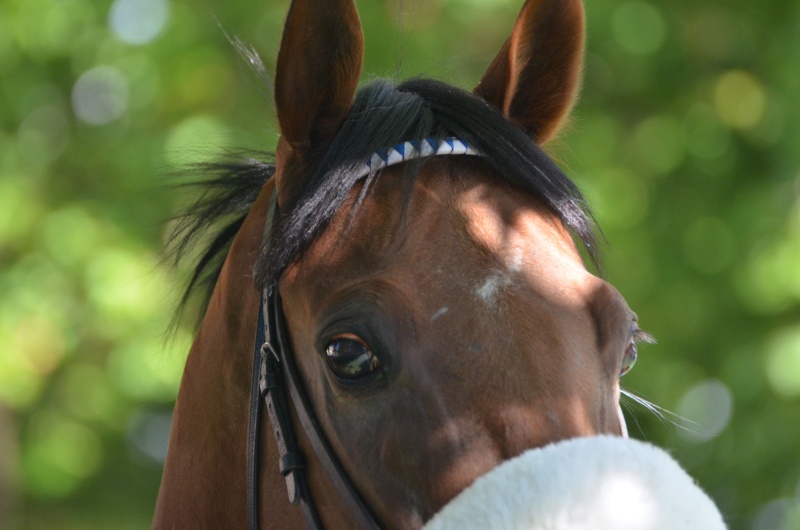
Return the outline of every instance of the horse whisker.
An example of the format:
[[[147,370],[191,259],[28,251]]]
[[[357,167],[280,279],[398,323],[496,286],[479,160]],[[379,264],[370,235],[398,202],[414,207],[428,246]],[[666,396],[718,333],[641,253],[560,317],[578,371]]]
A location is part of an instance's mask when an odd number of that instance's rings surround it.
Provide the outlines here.
[[[633,420],[640,433],[646,441],[647,436],[637,417],[636,412],[633,406],[629,403],[625,401],[621,401],[619,405],[623,406]]]
[[[703,434],[707,429],[698,423],[658,405],[628,390],[620,389],[621,395],[629,399],[633,402],[643,407],[655,415],[663,424],[670,424],[687,432],[698,434]],[[631,413],[638,426],[638,421],[630,404],[623,402]]]

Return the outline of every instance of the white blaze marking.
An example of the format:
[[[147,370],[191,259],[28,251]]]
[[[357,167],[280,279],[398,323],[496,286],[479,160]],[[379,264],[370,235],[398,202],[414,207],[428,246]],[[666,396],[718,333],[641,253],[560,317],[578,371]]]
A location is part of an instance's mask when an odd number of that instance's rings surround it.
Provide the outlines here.
[[[495,304],[497,296],[503,288],[511,284],[511,279],[508,274],[502,271],[496,271],[486,278],[486,279],[482,285],[476,289],[475,293],[480,299],[488,305],[492,306]]]
[[[439,309],[432,315],[431,319],[432,323],[434,321],[445,314],[449,311],[449,307],[446,307],[446,306]]]
[[[494,306],[497,302],[497,298],[504,288],[513,284],[513,277],[523,269],[523,249],[516,247],[511,254],[505,257],[504,262],[506,270],[495,270],[485,279],[484,283],[475,289],[475,294],[485,303],[490,306]]]

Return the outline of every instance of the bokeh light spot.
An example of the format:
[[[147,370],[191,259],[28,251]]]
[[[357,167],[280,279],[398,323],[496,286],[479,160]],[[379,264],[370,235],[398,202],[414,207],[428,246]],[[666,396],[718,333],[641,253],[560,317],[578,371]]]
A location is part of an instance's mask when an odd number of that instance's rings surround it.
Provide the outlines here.
[[[645,218],[649,210],[649,194],[646,184],[629,171],[622,168],[610,168],[597,174],[594,189],[600,194],[592,198],[597,198],[596,207],[601,224],[606,223],[615,227],[625,228],[634,226]]]
[[[115,387],[124,394],[136,398],[168,402],[175,399],[185,363],[187,353],[193,338],[185,331],[179,330],[177,335],[169,344],[165,344],[162,333],[164,328],[146,330],[118,345],[108,357],[107,371]]]
[[[658,115],[646,119],[637,126],[634,132],[634,150],[644,165],[657,175],[667,174],[676,169],[684,159],[686,150],[681,124],[673,117],[669,115]]]
[[[166,459],[172,414],[163,412],[145,412],[135,415],[129,424],[129,438],[136,449],[155,463],[163,465]]]
[[[771,501],[762,507],[755,517],[750,528],[753,530],[800,530],[800,499],[780,498]]]
[[[634,55],[650,55],[659,49],[664,43],[666,36],[666,25],[661,13],[656,7],[649,3],[637,1],[622,3],[614,12],[611,22],[611,28],[613,36],[622,49]]]
[[[32,370],[28,361],[15,349],[10,347],[0,349],[0,403],[15,409],[23,409],[34,401],[39,394],[41,388],[42,378]],[[17,331],[14,327],[7,324],[11,319],[10,311],[0,311],[0,317],[5,325],[0,324],[0,341],[4,344],[12,344]]]
[[[100,421],[113,428],[118,428],[124,425],[125,412],[120,409],[120,399],[119,394],[114,393],[106,373],[97,365],[81,362],[69,366],[69,370],[65,372],[63,377],[59,382],[57,396],[65,411],[76,418],[93,422]]]
[[[621,136],[620,127],[617,121],[604,114],[600,114],[583,118],[580,128],[581,132],[570,144],[581,160],[589,167],[595,167],[611,163],[616,159]],[[590,176],[587,180],[591,180]]]
[[[722,121],[730,127],[736,129],[746,129],[756,126],[764,115],[767,102],[767,98],[764,87],[758,79],[748,72],[741,70],[731,70],[721,75],[717,81],[714,91],[714,101],[716,109]]]
[[[25,182],[26,175],[0,174],[0,240],[5,248],[9,249],[16,243],[23,244],[28,242],[31,229],[35,222],[41,214],[42,207],[38,202],[34,191],[30,189],[29,182]]]
[[[169,6],[166,0],[115,0],[109,12],[109,25],[116,36],[125,43],[136,45],[146,44],[154,40],[165,28],[169,15]]]
[[[789,236],[763,243],[753,249],[743,272],[737,280],[736,286],[739,291],[742,302],[754,311],[768,313],[780,311],[800,299],[800,269],[797,265],[800,261],[800,237]]]
[[[766,374],[771,387],[780,395],[791,398],[800,396],[800,327],[781,330],[773,337],[768,346],[766,358]]]
[[[8,13],[6,5],[2,4],[0,7],[0,58],[11,49],[13,40],[13,34],[9,23],[11,19]]]
[[[187,59],[184,63],[186,70],[182,72],[179,88],[183,104],[193,108],[201,108],[218,102],[221,98],[225,98],[232,86],[232,80],[230,68],[214,54],[207,54],[197,64],[192,64],[192,59],[197,59],[197,57]]]
[[[781,530],[800,530],[800,499],[794,498],[783,520]]]
[[[65,265],[72,266],[84,263],[89,259],[96,248],[99,235],[99,230],[96,222],[85,210],[78,206],[69,206],[46,215],[42,227],[42,234],[45,247],[51,256],[57,261]]]
[[[230,136],[227,126],[219,119],[209,116],[200,115],[185,120],[171,130],[165,142],[165,151],[168,162],[172,165],[179,165],[210,161],[214,159],[220,148],[224,147]]]
[[[99,436],[87,427],[77,422],[63,418],[53,413],[39,413],[32,421],[27,443],[28,449],[23,455],[23,466],[25,477],[25,487],[33,495],[43,497],[63,497],[69,495],[79,484],[80,480],[93,474],[99,467],[103,459],[103,446]]]
[[[60,155],[67,146],[69,134],[67,119],[63,111],[58,106],[48,105],[39,108],[30,113],[20,126],[18,134],[18,144],[22,158],[31,165],[39,166],[48,164]]]
[[[721,122],[713,107],[707,104],[700,103],[693,106],[685,116],[683,124],[685,132],[687,149],[694,156],[702,160],[712,160],[720,157],[730,148],[730,132]]]
[[[110,66],[97,66],[84,73],[74,85],[72,93],[72,103],[75,114],[83,121],[91,125],[103,125],[111,122],[123,115],[127,108],[129,99],[129,88],[127,79],[118,69]]]
[[[105,325],[115,328],[122,326],[130,326],[133,321],[148,319],[164,300],[158,296],[162,294],[156,290],[152,281],[155,261],[148,255],[141,256],[123,248],[114,248],[94,254],[86,267],[85,280],[91,302],[102,314]]]
[[[15,24],[15,38],[22,48],[38,56],[51,57],[59,57],[68,56],[83,44],[92,27],[95,16],[93,3],[85,0],[28,0],[17,3],[19,7],[15,17],[11,17]]]
[[[680,437],[693,442],[706,442],[716,437],[723,432],[729,423],[733,412],[733,398],[730,390],[723,382],[713,379],[709,379],[696,384],[681,397],[677,407],[677,413],[691,422],[689,429],[678,431]]]
[[[61,329],[49,319],[43,316],[32,316],[17,322],[16,331],[12,345],[12,350],[22,357],[31,371],[42,376],[51,372],[60,364],[64,356],[65,350],[65,341]]]

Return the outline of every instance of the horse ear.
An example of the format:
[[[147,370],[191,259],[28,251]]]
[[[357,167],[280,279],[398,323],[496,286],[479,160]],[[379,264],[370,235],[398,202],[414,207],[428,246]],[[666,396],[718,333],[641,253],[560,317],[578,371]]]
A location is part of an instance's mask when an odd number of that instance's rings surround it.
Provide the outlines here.
[[[513,31],[475,89],[475,93],[501,110],[506,117],[524,127],[540,145],[553,137],[566,119],[579,91],[583,55],[585,30],[583,6],[580,0],[527,0],[518,16]]]
[[[275,95],[277,114],[281,132],[281,141],[278,147],[278,164],[284,170],[278,172],[278,190],[281,204],[295,196],[295,192],[302,183],[297,181],[302,171],[291,170],[291,166],[304,166],[311,151],[330,142],[336,135],[351,107],[360,75],[363,57],[363,36],[360,21],[353,0],[293,0],[288,13],[277,62],[275,81]]]

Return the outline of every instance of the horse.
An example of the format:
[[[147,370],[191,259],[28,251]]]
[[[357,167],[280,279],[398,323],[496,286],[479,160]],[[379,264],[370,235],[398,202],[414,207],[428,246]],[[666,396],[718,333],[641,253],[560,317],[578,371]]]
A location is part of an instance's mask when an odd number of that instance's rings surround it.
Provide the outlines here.
[[[526,0],[508,38],[472,93],[434,80],[415,78],[399,83],[378,79],[358,88],[363,55],[363,34],[354,0],[292,0],[277,60],[274,91],[280,137],[273,159],[220,163],[212,193],[196,212],[194,229],[227,214],[236,214],[211,243],[198,265],[191,285],[209,282],[211,293],[180,383],[154,519],[154,528],[254,528],[351,527],[419,528],[471,482],[513,456],[558,440],[602,434],[627,435],[619,406],[619,379],[636,358],[637,318],[620,294],[599,274],[598,228],[580,191],[542,149],[566,121],[579,90],[584,44],[584,12],[580,0]],[[273,404],[290,399],[277,392],[265,412],[256,406],[277,391],[276,376],[286,376],[292,406],[281,410],[273,435],[256,438],[260,417],[276,416]],[[263,364],[279,366],[265,376]]]

